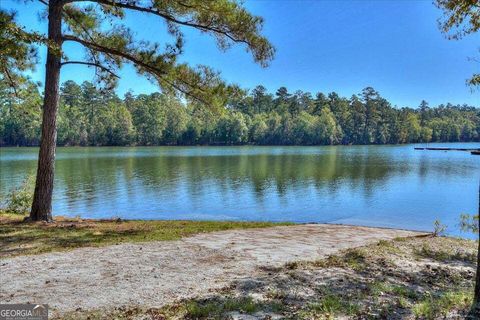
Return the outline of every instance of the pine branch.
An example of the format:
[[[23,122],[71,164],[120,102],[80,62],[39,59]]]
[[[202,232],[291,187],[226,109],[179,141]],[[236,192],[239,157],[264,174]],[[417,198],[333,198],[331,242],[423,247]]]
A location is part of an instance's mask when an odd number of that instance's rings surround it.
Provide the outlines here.
[[[69,18],[73,20],[83,31],[86,34],[84,35],[90,39],[90,41],[95,42],[94,38],[91,35],[87,28],[74,16],[65,11],[63,11],[63,15],[64,14]],[[100,63],[94,53],[94,50],[90,49],[92,59],[96,62],[94,63],[100,65]],[[110,71],[112,70],[108,70],[108,72],[115,76],[116,78],[120,78],[114,73]],[[107,54],[105,55],[109,56],[113,61],[114,59],[111,55]]]
[[[61,63],[62,66],[70,64],[74,64],[83,65],[93,66],[109,73],[113,76],[117,78],[121,78],[110,69],[104,66],[99,63],[94,62],[76,61],[66,61]]]
[[[10,73],[8,69],[8,67],[4,66],[4,71],[8,79],[9,84],[10,82],[10,87],[13,89],[15,97],[19,97],[17,90],[17,86]]]
[[[147,64],[136,57],[123,51],[112,48],[106,47],[93,42],[87,41],[83,39],[70,35],[63,35],[63,41],[69,41],[76,42],[80,44],[89,49],[102,52],[106,54],[111,54],[125,59],[130,61],[135,64],[147,69],[151,70],[154,74],[159,76],[167,74],[166,72],[148,64]]]
[[[133,55],[127,53],[116,49],[103,46],[96,43],[90,42],[71,35],[63,35],[63,41],[69,41],[76,42],[80,44],[89,49],[99,51],[104,53],[113,55],[118,56],[131,62],[134,64],[143,68],[150,73],[156,76],[178,91],[203,103],[208,104],[208,103],[199,97],[184,89],[174,83],[163,78],[167,75],[167,72],[156,67],[146,63],[142,61]]]
[[[153,14],[161,17],[170,22],[181,25],[195,28],[206,32],[208,31],[223,35],[228,38],[232,41],[236,43],[243,43],[249,46],[253,46],[255,45],[246,40],[237,38],[229,33],[228,31],[210,25],[206,25],[192,22],[193,21],[186,21],[180,20],[172,16],[162,12],[157,9],[143,7],[136,5],[131,2],[121,2],[105,0],[65,0],[64,3],[76,2],[87,1],[91,1],[110,6],[115,7]]]

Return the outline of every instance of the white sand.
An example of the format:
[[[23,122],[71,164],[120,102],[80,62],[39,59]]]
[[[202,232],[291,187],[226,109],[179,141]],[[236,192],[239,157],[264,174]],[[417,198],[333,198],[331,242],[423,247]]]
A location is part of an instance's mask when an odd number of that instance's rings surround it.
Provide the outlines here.
[[[78,309],[91,309],[117,307],[127,305],[138,305],[152,307],[159,307],[179,299],[205,295],[213,290],[222,288],[237,280],[254,276],[262,266],[278,266],[290,261],[311,260],[321,258],[345,248],[361,246],[383,239],[387,240],[395,237],[415,235],[419,233],[401,230],[334,225],[312,224],[256,229],[237,230],[202,234],[176,241],[165,241],[131,244],[122,244],[98,248],[83,248],[65,252],[0,259],[0,303],[48,303],[57,314]]]

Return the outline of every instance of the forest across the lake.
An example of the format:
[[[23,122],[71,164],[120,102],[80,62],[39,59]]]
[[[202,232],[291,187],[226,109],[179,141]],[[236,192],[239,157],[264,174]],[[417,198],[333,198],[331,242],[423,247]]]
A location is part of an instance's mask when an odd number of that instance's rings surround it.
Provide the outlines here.
[[[360,93],[349,98],[340,96],[334,92],[328,94],[297,91],[291,94],[287,88],[281,86],[273,95],[260,85],[251,90],[239,90],[235,96],[215,107],[207,107],[196,101],[186,101],[166,93],[155,93],[134,95],[129,92],[121,99],[113,90],[100,90],[91,82],[78,83],[66,80],[61,89],[58,123],[57,144],[67,146],[192,145],[237,145],[246,144],[269,145],[322,145],[345,144],[389,144],[431,142],[467,142],[480,140],[480,110],[475,106],[446,104],[430,107],[427,101],[423,101],[415,108],[394,106],[371,87],[364,88]],[[13,95],[6,83],[0,81],[0,146],[34,146],[39,144],[40,134],[42,96],[36,83],[30,83]]]

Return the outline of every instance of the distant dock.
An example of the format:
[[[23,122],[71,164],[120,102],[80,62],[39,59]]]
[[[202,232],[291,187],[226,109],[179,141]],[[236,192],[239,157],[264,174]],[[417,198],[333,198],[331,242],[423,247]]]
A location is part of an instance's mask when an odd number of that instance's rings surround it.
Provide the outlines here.
[[[443,151],[470,151],[472,155],[480,155],[480,149],[476,148],[457,148],[439,147],[414,147],[415,150],[424,150]]]

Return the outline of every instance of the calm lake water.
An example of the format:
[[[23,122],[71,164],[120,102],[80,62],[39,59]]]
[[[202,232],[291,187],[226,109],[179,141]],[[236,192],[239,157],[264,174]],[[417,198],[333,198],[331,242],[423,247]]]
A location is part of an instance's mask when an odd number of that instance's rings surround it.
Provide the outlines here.
[[[192,219],[255,220],[340,223],[431,230],[435,218],[449,226],[450,233],[458,234],[458,218],[461,213],[475,213],[478,207],[477,201],[480,173],[480,156],[473,156],[466,152],[413,151],[413,145],[397,146],[259,147],[142,147],[58,148],[53,210],[55,215],[76,216],[99,218],[112,217],[150,219]],[[38,148],[0,148],[0,196],[3,200],[8,190],[17,185],[30,173],[35,173]],[[447,144],[451,146],[480,147],[480,144]]]

